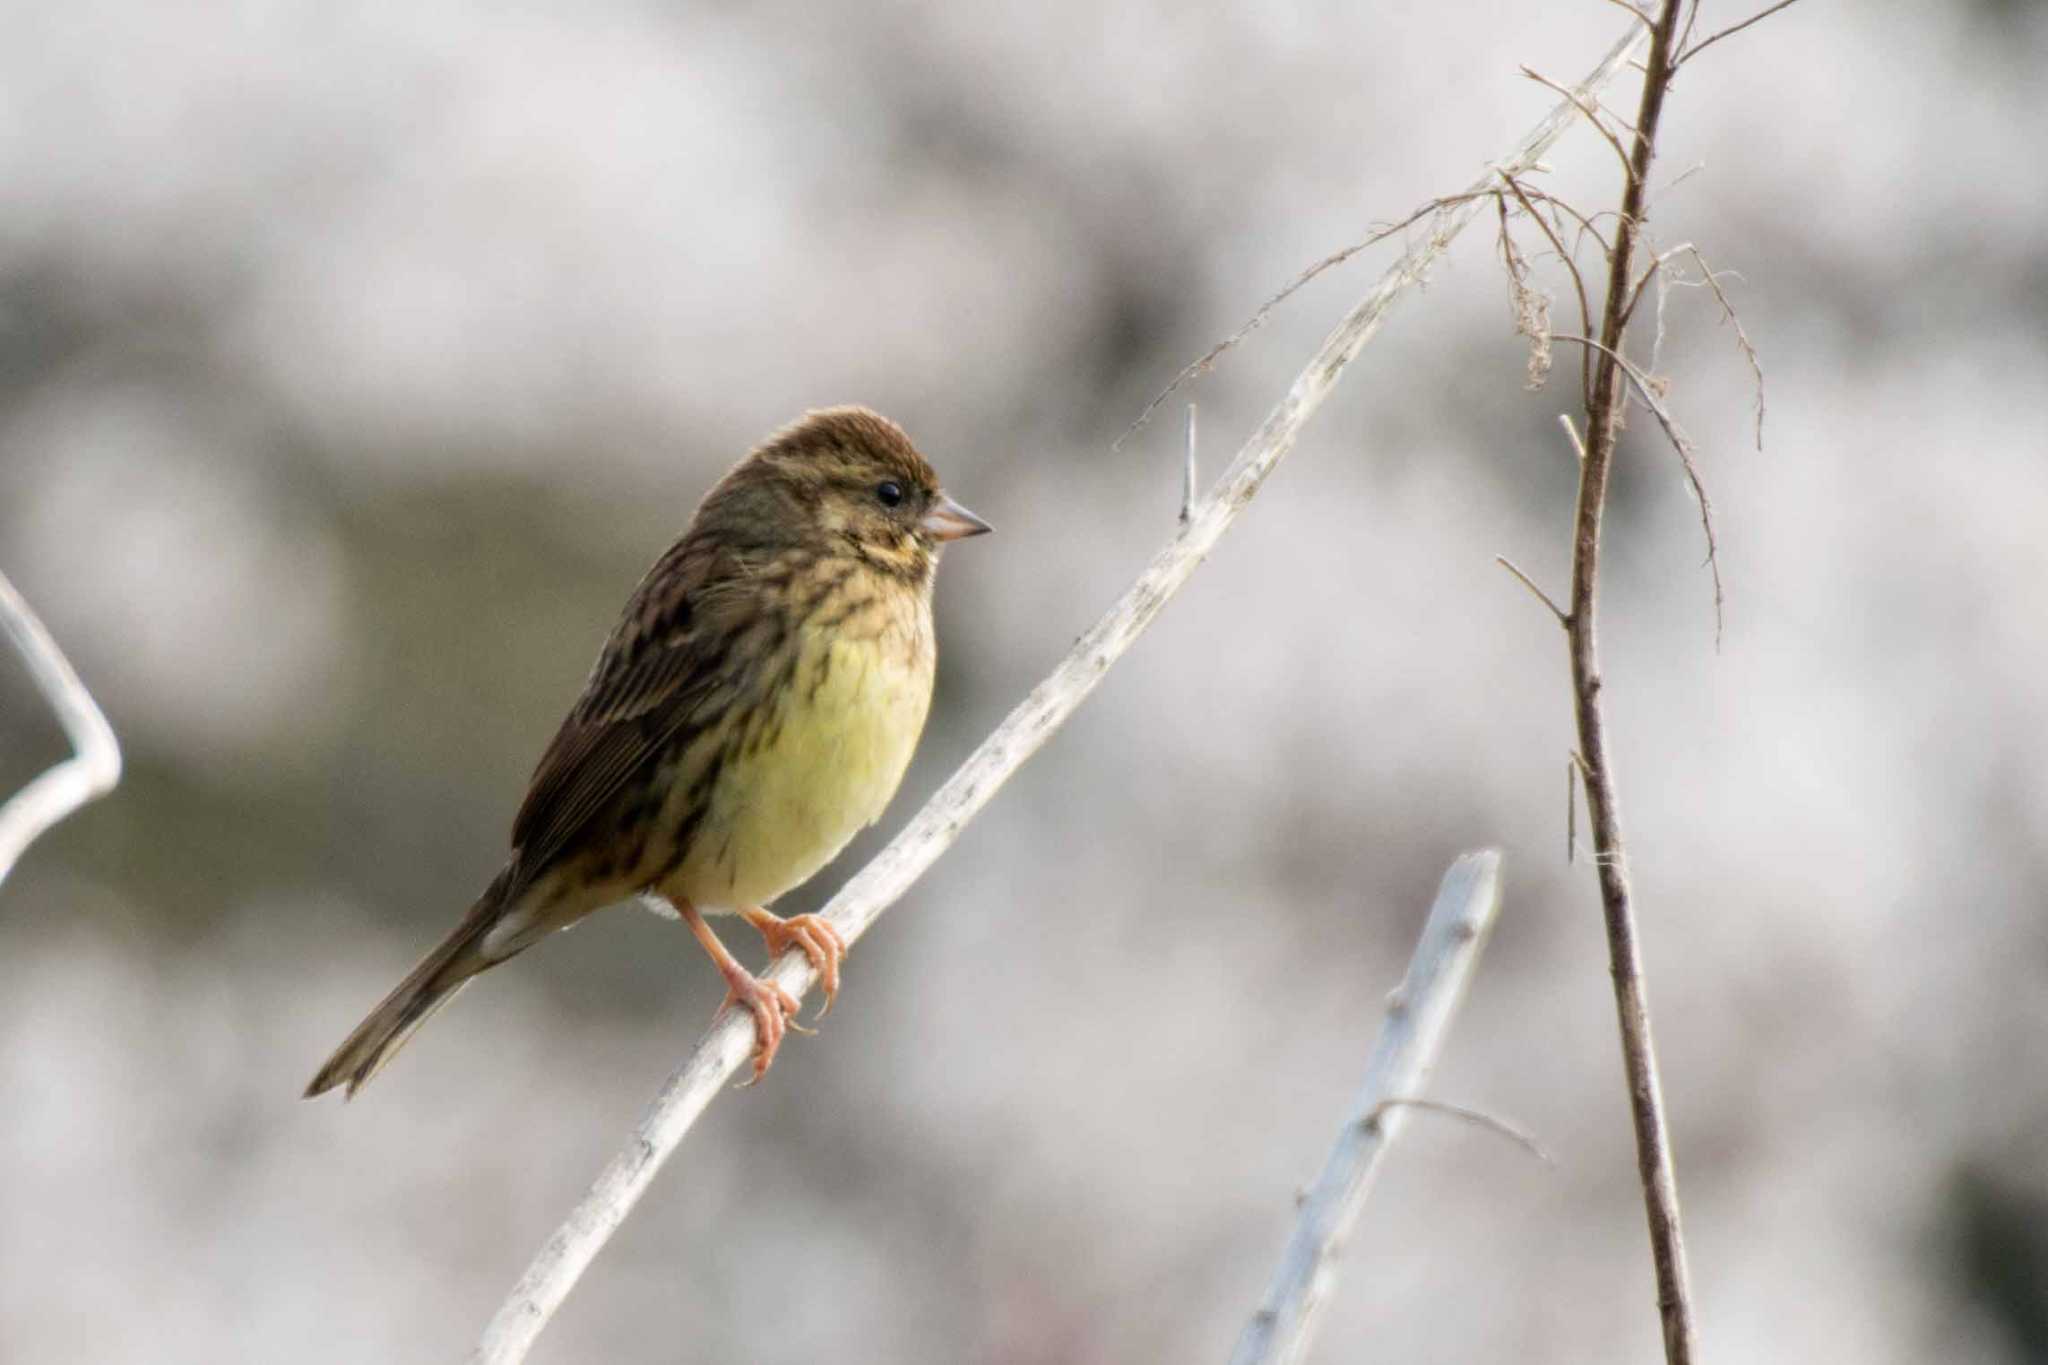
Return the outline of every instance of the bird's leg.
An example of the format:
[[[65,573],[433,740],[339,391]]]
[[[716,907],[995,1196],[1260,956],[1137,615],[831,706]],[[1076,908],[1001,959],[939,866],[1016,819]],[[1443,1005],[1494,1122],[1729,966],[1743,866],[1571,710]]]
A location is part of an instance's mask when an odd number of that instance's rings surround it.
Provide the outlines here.
[[[790,946],[800,947],[819,975],[825,998],[819,1017],[829,1012],[836,998],[840,977],[839,966],[847,952],[847,945],[842,935],[829,921],[818,915],[806,914],[783,918],[757,906],[740,909],[739,914],[762,935],[771,957],[778,956]]]
[[[750,1085],[760,1080],[775,1058],[787,1028],[808,1032],[793,1022],[800,1004],[791,994],[773,981],[764,981],[750,974],[724,946],[698,910],[687,901],[677,900],[675,905],[728,984],[728,994],[719,1009],[738,1003],[753,1014],[757,1043]]]

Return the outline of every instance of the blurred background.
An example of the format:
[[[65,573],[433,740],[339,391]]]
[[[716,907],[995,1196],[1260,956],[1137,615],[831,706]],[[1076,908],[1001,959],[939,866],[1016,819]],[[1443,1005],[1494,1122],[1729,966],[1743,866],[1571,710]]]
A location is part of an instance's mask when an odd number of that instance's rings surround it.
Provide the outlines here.
[[[351,1106],[298,1100],[313,1067],[496,870],[524,780],[634,582],[733,458],[804,407],[859,400],[897,417],[998,535],[951,551],[941,577],[938,703],[917,763],[882,827],[782,909],[818,904],[1047,669],[1175,528],[1182,407],[1112,451],[1145,400],[1305,264],[1473,178],[1552,104],[1516,67],[1576,79],[1626,22],[1608,4],[1043,4],[149,5],[9,5],[0,63],[0,562],[68,650],[125,743],[125,784],[39,843],[0,893],[0,1358],[10,1362],[456,1360],[719,1003],[717,975],[676,926],[622,908],[490,975]],[[1593,879],[1565,857],[1566,669],[1558,632],[1493,555],[1563,591],[1574,464],[1557,428],[1578,363],[1532,394],[1485,219],[1350,372],[1285,468],[1157,627],[859,950],[823,1036],[793,1041],[765,1086],[718,1102],[542,1341],[537,1361],[1113,1362],[1222,1359],[1255,1302],[1352,1089],[1440,872],[1463,848],[1505,848],[1508,900],[1432,1092],[1527,1125],[1559,1158],[1548,1170],[1483,1130],[1419,1116],[1392,1157],[1347,1262],[1316,1360],[1652,1360],[1658,1332]],[[1683,73],[1666,118],[1657,238],[1698,243],[1719,269],[1769,372],[1763,452],[1746,368],[1708,295],[1674,292],[1660,361],[1717,507],[1729,609],[1718,653],[1695,509],[1647,419],[1624,445],[1604,580],[1608,697],[1707,1354],[1728,1361],[2048,1361],[2048,631],[2048,180],[2030,171],[2048,134],[2048,5],[1881,1],[1791,8]],[[1393,245],[1319,279],[1192,390],[1216,472]],[[65,750],[17,660],[0,659],[0,790],[12,791]],[[1581,129],[1552,157],[1554,190],[1612,207],[1613,154]],[[1707,0],[1708,30],[1754,8]]]

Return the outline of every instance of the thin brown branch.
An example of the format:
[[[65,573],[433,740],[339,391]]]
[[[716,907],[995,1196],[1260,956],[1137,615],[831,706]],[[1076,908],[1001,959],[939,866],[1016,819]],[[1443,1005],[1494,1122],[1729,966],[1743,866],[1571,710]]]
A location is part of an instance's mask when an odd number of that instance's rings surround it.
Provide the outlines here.
[[[1630,375],[1620,356],[1635,257],[1645,231],[1645,195],[1663,108],[1672,76],[1681,0],[1662,0],[1651,34],[1647,66],[1623,187],[1616,239],[1608,261],[1608,282],[1575,511],[1568,638],[1574,709],[1626,1078],[1668,1365],[1692,1365],[1695,1334],[1674,1163],[1664,1106],[1602,702],[1602,681],[1597,646],[1597,595],[1602,524]]]
[[[1688,63],[1709,47],[1750,27],[1793,4],[1797,0],[1779,0],[1773,4],[1749,18],[1717,32],[1685,49],[1673,64],[1675,69]]]

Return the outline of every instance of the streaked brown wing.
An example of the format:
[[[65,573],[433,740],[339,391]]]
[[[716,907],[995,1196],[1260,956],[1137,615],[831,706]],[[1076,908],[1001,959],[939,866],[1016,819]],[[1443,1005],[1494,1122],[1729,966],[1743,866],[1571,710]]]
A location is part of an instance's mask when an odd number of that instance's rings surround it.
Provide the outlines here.
[[[547,867],[601,809],[687,726],[709,722],[725,672],[722,658],[731,635],[717,618],[730,614],[736,595],[730,590],[742,572],[733,556],[690,537],[671,549],[642,580],[600,656],[581,696],[541,759],[511,830],[522,878],[531,878]]]

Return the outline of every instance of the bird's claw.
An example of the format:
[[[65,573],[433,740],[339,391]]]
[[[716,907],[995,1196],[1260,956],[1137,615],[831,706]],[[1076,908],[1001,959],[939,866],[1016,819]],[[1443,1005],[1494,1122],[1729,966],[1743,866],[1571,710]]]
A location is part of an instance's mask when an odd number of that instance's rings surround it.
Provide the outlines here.
[[[792,945],[802,950],[818,974],[825,998],[818,1019],[829,1013],[836,999],[840,982],[840,965],[849,950],[845,939],[831,922],[819,915],[804,914],[782,919],[764,912],[751,922],[763,937],[771,957],[778,956]]]
[[[719,1011],[737,1004],[751,1011],[755,1026],[756,1042],[751,1079],[742,1083],[742,1088],[758,1083],[774,1060],[788,1028],[805,1033],[813,1032],[796,1023],[795,1016],[799,1008],[798,1000],[779,984],[743,973],[728,977],[728,993]]]

